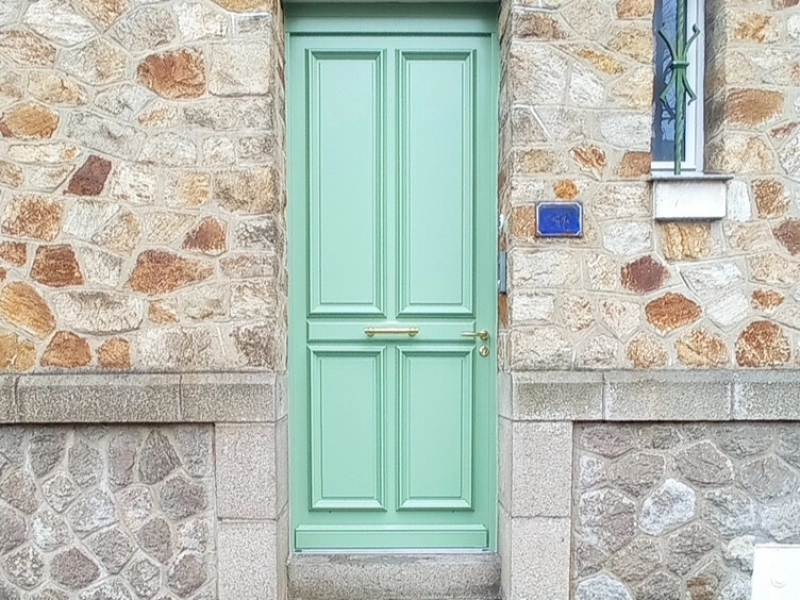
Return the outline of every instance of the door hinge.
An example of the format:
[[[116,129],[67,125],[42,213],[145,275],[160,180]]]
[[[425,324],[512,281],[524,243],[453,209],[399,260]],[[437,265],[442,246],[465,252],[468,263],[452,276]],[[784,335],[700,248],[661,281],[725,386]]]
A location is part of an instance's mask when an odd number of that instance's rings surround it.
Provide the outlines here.
[[[507,253],[503,251],[498,253],[498,267],[497,271],[498,277],[498,294],[507,294]]]

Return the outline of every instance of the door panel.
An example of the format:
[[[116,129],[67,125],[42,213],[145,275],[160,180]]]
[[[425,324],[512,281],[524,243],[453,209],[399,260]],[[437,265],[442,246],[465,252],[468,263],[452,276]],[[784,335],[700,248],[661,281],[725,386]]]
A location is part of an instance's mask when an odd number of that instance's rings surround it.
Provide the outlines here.
[[[491,548],[495,546],[496,498],[495,490],[496,174],[496,96],[494,14],[483,5],[347,7],[287,5],[287,106],[289,174],[291,513],[294,549]],[[350,30],[344,17],[348,10],[364,10],[370,17],[355,19]],[[461,335],[479,329],[490,332],[487,340]],[[330,21],[312,16],[309,10],[331,14]]]
[[[399,493],[398,510],[448,510],[472,508],[472,432],[474,427],[472,409],[473,349],[438,347],[410,350],[399,348],[400,363],[399,382]]]
[[[472,52],[401,52],[399,68],[400,88],[399,158],[401,227],[400,248],[400,314],[404,316],[460,314],[472,314],[472,222],[474,195],[472,153],[474,130],[472,119],[474,78]]]
[[[375,51],[328,52],[309,51],[309,130],[307,154],[310,165],[311,211],[311,305],[313,314],[383,314],[383,306],[384,188],[381,150],[383,143],[383,54]],[[343,260],[347,261],[349,269],[340,269]]]
[[[325,510],[384,509],[383,497],[384,451],[384,419],[386,399],[384,363],[384,348],[353,347],[320,349],[311,347],[311,444],[312,510]],[[353,436],[352,431],[359,431],[359,436]]]

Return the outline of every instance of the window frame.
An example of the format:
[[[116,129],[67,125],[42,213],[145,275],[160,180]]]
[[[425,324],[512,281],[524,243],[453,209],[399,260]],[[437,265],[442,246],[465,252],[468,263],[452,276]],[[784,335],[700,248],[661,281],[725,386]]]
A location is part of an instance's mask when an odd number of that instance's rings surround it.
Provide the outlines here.
[[[704,162],[704,97],[705,45],[705,29],[704,0],[687,0],[687,35],[692,36],[693,26],[697,26],[700,32],[689,50],[689,66],[687,70],[687,79],[697,96],[696,100],[686,105],[685,140],[685,149],[686,157],[681,163],[681,171],[689,175],[702,174]],[[652,160],[651,165],[651,171],[656,174],[664,174],[674,171],[674,161],[660,161]],[[652,105],[652,113],[655,120],[656,101],[654,97]],[[653,27],[654,35],[659,36],[654,20]],[[654,132],[651,126],[651,141]],[[657,57],[654,50],[654,62]]]

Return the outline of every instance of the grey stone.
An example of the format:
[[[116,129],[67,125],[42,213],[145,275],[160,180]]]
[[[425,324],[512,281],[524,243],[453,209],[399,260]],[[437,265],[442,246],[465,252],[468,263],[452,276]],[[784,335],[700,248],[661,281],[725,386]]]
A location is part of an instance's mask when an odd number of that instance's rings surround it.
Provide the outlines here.
[[[70,542],[72,535],[65,521],[50,510],[45,509],[34,516],[32,520],[32,539],[35,545],[45,552],[50,552],[66,545]]]
[[[120,491],[116,495],[121,516],[128,529],[134,531],[141,527],[152,515],[153,505],[152,495],[150,489],[144,486],[134,486]]]
[[[661,486],[646,498],[642,506],[642,512],[640,526],[642,530],[653,535],[657,535],[670,528],[687,522],[694,517],[696,509],[696,494],[690,487],[674,479],[667,479]]]
[[[705,554],[717,546],[716,538],[713,532],[703,525],[698,523],[693,523],[681,529],[667,538],[666,564],[670,570],[679,575],[686,575],[698,562]]]
[[[141,548],[160,562],[165,565],[173,555],[171,533],[169,525],[163,518],[154,518],[143,525],[136,533],[136,538]]]
[[[635,592],[636,600],[684,600],[681,581],[675,577],[663,571],[659,571],[636,587]]]
[[[191,138],[169,131],[146,138],[140,155],[139,160],[145,163],[172,166],[193,166],[197,161],[198,150],[195,143]]]
[[[98,94],[95,98],[95,106],[111,114],[124,120],[130,120],[134,115],[138,114],[141,110],[153,96],[148,90],[141,86],[128,83],[124,83],[111,87]]]
[[[217,513],[220,518],[236,518],[243,519],[272,518],[276,517],[275,428],[270,424],[238,424],[234,425],[220,424],[215,428],[215,444]]]
[[[13,584],[21,588],[29,590],[34,588],[42,581],[44,574],[44,562],[40,553],[30,546],[21,550],[15,552],[6,557],[3,563],[3,568],[9,581]]]
[[[800,428],[793,427],[789,429],[779,430],[776,453],[788,463],[796,468],[800,468]]]
[[[213,541],[213,537],[209,524],[206,520],[198,519],[191,519],[182,523],[178,526],[177,537],[177,545],[179,550],[192,550],[200,552],[205,552]]]
[[[800,374],[794,372],[761,370],[756,372],[737,372],[733,389],[734,393],[734,419],[741,420],[800,420],[800,405],[797,401],[797,387],[800,382]]]
[[[637,452],[623,457],[616,461],[611,469],[611,480],[615,485],[634,497],[639,497],[650,491],[663,478],[666,467],[666,462],[663,456],[646,452]]]
[[[66,431],[59,428],[34,428],[31,435],[29,450],[32,471],[36,477],[42,477],[48,473],[61,461],[66,443]]]
[[[702,518],[713,526],[723,537],[730,537],[750,533],[756,525],[756,510],[753,501],[742,491],[734,489],[725,489],[708,492],[704,495],[703,510]]]
[[[25,431],[24,427],[14,426],[4,426],[0,428],[0,455],[4,456],[10,464],[17,466],[22,464],[24,457],[23,451],[24,447],[23,442]]]
[[[722,555],[727,564],[731,565],[740,570],[746,572],[752,572],[753,568],[754,550],[756,539],[754,535],[742,535],[731,540],[722,547]]]
[[[764,506],[762,510],[761,520],[762,528],[768,532],[775,540],[781,543],[800,543],[800,500],[795,497],[772,505]]]
[[[606,376],[604,391],[605,411],[604,418],[614,421],[644,421],[729,420],[731,416],[731,384],[728,376],[720,372],[709,373],[665,372],[654,373],[650,372],[615,372]]]
[[[616,551],[628,543],[635,534],[636,526],[636,504],[618,492],[610,489],[603,489],[584,493],[580,496],[579,505],[579,519],[582,537],[589,542],[596,545],[604,550]]]
[[[134,127],[94,115],[90,113],[72,112],[69,118],[66,129],[66,135],[74,141],[92,149],[125,159],[132,159],[135,150],[140,144],[144,134],[137,131]]]
[[[216,96],[234,96],[263,95],[269,92],[271,82],[270,61],[270,46],[261,42],[215,44],[212,56],[212,66],[209,76],[208,84],[210,93]]]
[[[41,591],[35,594],[30,598],[33,600],[70,600],[70,596],[66,592],[52,588],[46,588]]]
[[[0,484],[0,498],[4,500],[12,506],[27,514],[33,514],[38,508],[40,504],[35,482],[32,477],[20,469],[10,473]]]
[[[733,466],[730,460],[723,454],[709,441],[702,441],[678,452],[675,456],[676,469],[687,479],[695,483],[711,485],[724,485],[733,481]]]
[[[67,476],[61,473],[57,473],[54,477],[45,482],[42,486],[43,495],[48,504],[57,512],[62,513],[78,495],[78,488]]]
[[[723,426],[716,430],[718,445],[723,452],[735,457],[744,457],[758,454],[767,450],[772,444],[772,436],[770,428],[749,424],[735,424]]]
[[[275,420],[275,410],[276,381],[273,373],[225,373],[199,374],[184,374],[181,379],[181,387],[184,415],[187,420],[203,422],[234,422],[238,421],[257,422]]]
[[[99,483],[102,477],[103,469],[103,461],[99,451],[91,447],[81,440],[70,448],[68,455],[68,467],[73,479],[79,486],[84,487],[94,486]]]
[[[627,427],[622,427],[617,425],[605,424],[600,425],[592,425],[584,427],[581,437],[581,444],[583,448],[592,452],[608,457],[613,458],[621,455],[635,447],[635,440],[632,431]]]
[[[177,36],[177,29],[173,21],[172,13],[167,9],[160,7],[145,6],[131,12],[112,29],[111,35],[124,47],[131,52],[136,53],[147,51],[169,43]]]
[[[641,447],[663,450],[671,449],[677,446],[681,443],[681,436],[677,427],[669,425],[651,425],[639,429],[638,432],[639,443]]]
[[[97,580],[100,575],[99,567],[78,548],[70,548],[70,549],[55,555],[52,559],[50,566],[50,578],[55,582],[71,590],[77,590],[85,587]]]
[[[733,575],[722,587],[719,594],[715,600],[750,600],[751,596],[751,583],[749,578],[741,575]]]
[[[654,539],[642,536],[636,538],[628,545],[614,555],[611,560],[610,565],[611,571],[627,583],[637,583],[643,580],[663,563],[658,545]]]
[[[21,419],[26,422],[76,422],[81,423],[112,422],[174,422],[180,419],[180,377],[176,375],[144,374],[116,374],[45,375],[23,376],[19,378],[18,393]]]
[[[116,292],[84,291],[68,291],[52,295],[52,304],[54,312],[63,325],[77,332],[93,334],[101,334],[122,333],[137,329],[143,321],[146,302],[141,298]]]
[[[20,596],[18,592],[14,588],[0,580],[0,600],[20,600]]]
[[[514,376],[513,383],[514,387],[513,416],[518,419],[567,420],[599,420],[602,416],[603,391],[601,374],[589,372],[581,373],[563,373],[554,374],[545,372],[541,374],[537,373]]]
[[[579,463],[579,481],[582,492],[593,488],[607,485],[608,478],[607,469],[603,459],[591,456],[581,456]]]
[[[168,437],[158,430],[152,430],[146,439],[141,449],[139,463],[139,477],[142,482],[152,484],[161,481],[180,465],[180,461]]]
[[[175,429],[174,434],[175,446],[185,469],[192,477],[202,477],[208,475],[211,469],[212,449],[211,429],[207,426],[193,425],[185,425]]]
[[[765,503],[780,499],[797,492],[800,482],[792,470],[781,460],[773,456],[770,456],[741,465],[738,471],[738,478],[741,485],[758,501]]]
[[[91,22],[82,16],[71,7],[69,3],[52,0],[40,0],[31,4],[25,14],[23,20],[26,25],[47,39],[67,47],[89,40],[97,33]]]
[[[238,222],[235,228],[233,237],[235,247],[252,250],[273,250],[277,247],[280,247],[283,241],[283,234],[274,217],[270,216],[264,216],[243,220]]]
[[[601,574],[582,581],[576,586],[575,597],[576,600],[633,600],[630,593],[623,583],[604,574]]]
[[[602,569],[609,555],[596,546],[582,540],[578,540],[574,550],[575,567],[579,577],[584,577],[596,573]]]
[[[141,441],[137,433],[127,431],[121,431],[113,437],[109,444],[108,451],[108,456],[109,478],[112,483],[118,486],[125,486],[131,484],[134,479],[134,468],[136,461],[139,445]]]
[[[143,600],[148,600],[156,594],[161,585],[161,572],[157,565],[146,559],[142,559],[133,562],[126,568],[123,575],[136,595]]]
[[[179,475],[165,481],[159,493],[159,503],[164,513],[171,519],[181,519],[198,514],[206,509],[208,505],[207,491],[203,484],[190,481]]]
[[[117,522],[116,511],[111,497],[105,492],[101,490],[94,490],[76,502],[67,515],[74,531],[79,534],[87,534]]]
[[[83,592],[79,596],[80,600],[132,600],[132,597],[123,584],[116,580],[107,580]]]
[[[0,555],[12,550],[23,543],[27,537],[27,528],[25,520],[21,517],[13,510],[0,505]]]
[[[187,551],[178,556],[174,562],[170,567],[167,576],[167,584],[170,589],[182,598],[186,598],[200,588],[205,582],[207,578],[207,568],[202,554]]]
[[[119,573],[131,557],[135,548],[129,537],[120,528],[113,528],[102,531],[98,533],[88,540],[87,546],[94,554],[106,570],[113,574]]]

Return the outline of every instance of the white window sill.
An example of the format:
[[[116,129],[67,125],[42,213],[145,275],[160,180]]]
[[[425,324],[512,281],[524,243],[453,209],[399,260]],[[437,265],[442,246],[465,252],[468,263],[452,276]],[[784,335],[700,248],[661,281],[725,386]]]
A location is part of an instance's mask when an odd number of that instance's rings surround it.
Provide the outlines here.
[[[733,176],[725,174],[711,174],[692,172],[687,172],[677,175],[671,172],[662,172],[654,171],[651,175],[654,219],[662,221],[669,220],[717,220],[726,217],[727,193],[727,183]]]

